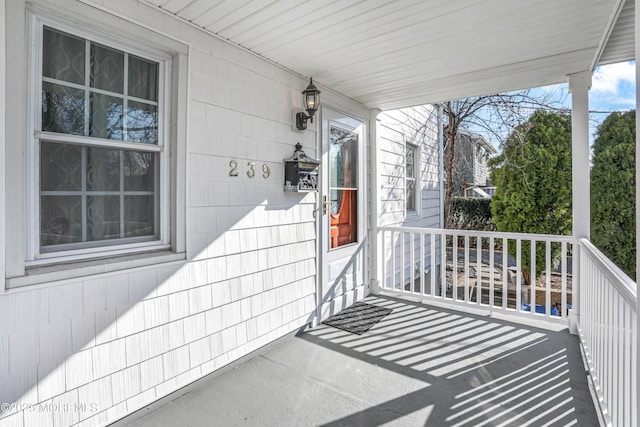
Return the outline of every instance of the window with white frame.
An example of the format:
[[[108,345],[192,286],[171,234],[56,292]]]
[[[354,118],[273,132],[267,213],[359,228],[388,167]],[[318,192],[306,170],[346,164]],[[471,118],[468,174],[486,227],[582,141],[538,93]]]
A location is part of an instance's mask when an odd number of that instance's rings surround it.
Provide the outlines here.
[[[168,219],[167,196],[168,152],[165,148],[163,127],[165,123],[163,101],[166,58],[137,52],[110,40],[106,42],[89,34],[80,34],[42,24],[39,28],[39,55],[37,119],[34,124],[35,137],[32,161],[35,193],[32,217],[38,225],[38,233],[32,237],[32,256],[36,258],[52,254],[90,252],[127,248],[132,249],[168,243],[167,228]]]
[[[405,209],[407,213],[417,212],[417,186],[416,181],[417,173],[418,147],[407,142],[405,152]]]

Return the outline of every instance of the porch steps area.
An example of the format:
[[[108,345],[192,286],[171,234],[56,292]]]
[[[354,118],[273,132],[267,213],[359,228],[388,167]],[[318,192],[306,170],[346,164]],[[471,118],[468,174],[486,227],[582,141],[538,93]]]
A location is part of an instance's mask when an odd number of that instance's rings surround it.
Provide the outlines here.
[[[369,296],[364,302],[392,309],[391,313],[360,336],[322,324],[278,341],[233,365],[196,382],[119,421],[118,426],[214,425],[225,426],[366,426],[383,425],[406,426],[530,426],[557,425],[596,426],[600,424],[590,392],[588,376],[581,354],[578,337],[569,334],[565,327],[549,324],[530,326],[499,319],[433,307],[406,299],[387,296]]]

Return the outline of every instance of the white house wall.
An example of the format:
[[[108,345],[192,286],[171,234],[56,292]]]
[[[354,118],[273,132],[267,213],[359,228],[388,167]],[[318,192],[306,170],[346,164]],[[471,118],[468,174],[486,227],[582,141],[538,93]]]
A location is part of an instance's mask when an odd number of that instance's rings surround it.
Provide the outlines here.
[[[438,128],[438,108],[431,105],[382,112],[378,116],[378,165],[380,209],[378,226],[402,225],[408,227],[440,227],[440,198],[439,145],[441,141]],[[420,237],[416,235],[413,239],[408,235],[391,242],[391,236],[385,237],[383,261],[388,262],[392,256],[392,246],[395,246],[396,270],[394,275],[388,268],[387,275],[383,280],[387,283],[394,277],[395,283],[399,283],[401,275],[400,268],[402,255],[407,261],[411,256],[411,241],[414,246],[415,265],[419,265],[419,253]],[[419,189],[417,212],[405,212],[405,149],[407,142],[418,147],[418,169],[416,185]],[[430,253],[430,240],[425,245],[425,253]],[[410,277],[411,271],[405,270],[404,277]],[[425,259],[425,265],[430,265],[430,260]]]
[[[7,263],[8,291],[0,295],[0,402],[18,403],[0,414],[0,426],[101,425],[112,422],[310,322],[316,307],[316,193],[298,194],[283,193],[283,159],[290,156],[299,141],[308,155],[316,158],[316,123],[302,134],[291,131],[291,108],[300,106],[306,80],[137,1],[96,1],[94,5],[72,0],[39,0],[32,2],[89,25],[108,22],[113,34],[130,34],[141,26],[189,46],[187,107],[178,111],[176,127],[185,126],[187,137],[183,163],[173,167],[185,170],[185,181],[174,190],[186,200],[184,241],[186,246],[185,260],[101,273],[99,261],[90,267],[91,275],[11,288],[11,284],[24,280],[25,174],[27,55],[26,2],[19,0],[7,2],[7,57],[12,59],[7,69],[7,98],[16,100],[6,112],[7,170],[7,197],[12,207],[7,209]],[[325,104],[368,118],[368,110],[325,89],[321,97]],[[246,173],[249,162],[255,162],[257,176],[251,179]],[[232,160],[238,162],[238,177],[230,176]],[[261,165],[269,164],[270,176],[263,179]],[[430,184],[425,184],[425,200],[432,199]],[[424,202],[429,219],[438,215]],[[64,404],[67,410],[51,410]]]
[[[437,107],[429,105],[417,107],[386,111],[379,114],[378,145],[380,200],[380,214],[378,222],[380,226],[397,225],[412,227],[439,227],[440,204],[438,158],[438,144]],[[416,184],[420,189],[419,213],[415,214],[405,212],[405,199],[404,168],[406,142],[419,147],[419,178]]]

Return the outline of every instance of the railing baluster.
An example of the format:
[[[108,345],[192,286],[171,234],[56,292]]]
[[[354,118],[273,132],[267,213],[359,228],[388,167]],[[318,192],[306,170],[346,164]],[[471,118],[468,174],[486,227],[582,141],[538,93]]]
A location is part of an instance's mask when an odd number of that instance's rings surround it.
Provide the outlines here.
[[[604,377],[608,375],[607,370],[607,354],[608,346],[606,342],[607,337],[606,332],[606,326],[608,310],[602,310],[598,324],[599,344],[600,351],[599,360],[599,369],[598,371],[605,403],[610,403],[607,391],[607,383]],[[608,295],[607,286],[602,286],[601,295],[598,301],[605,307],[608,303]],[[599,272],[598,274],[600,277],[598,281],[602,281],[605,280]]]
[[[452,234],[452,256],[453,260],[452,261],[453,265],[452,278],[452,297],[454,301],[458,300],[457,290],[458,286],[458,238],[456,234]]]
[[[631,421],[630,425],[638,426],[638,412],[635,410],[636,406],[638,389],[637,374],[638,367],[635,362],[637,359],[637,342],[635,328],[637,324],[637,313],[634,309],[631,314],[630,328],[631,330],[630,336],[631,352],[630,362],[631,366],[629,378],[632,380],[631,389],[631,402],[633,403],[628,406],[631,411]]]
[[[503,267],[502,275],[503,279],[502,296],[502,307],[505,311],[508,306],[508,296],[509,298],[508,289],[508,257],[509,259],[508,250],[508,240],[505,236],[502,240],[502,269]]]
[[[476,304],[479,305],[481,304],[482,294],[482,239],[479,235],[476,239],[476,254],[477,260],[476,283],[475,288],[476,292]]]
[[[391,237],[391,248],[392,246],[391,261],[392,270],[391,279],[391,289],[396,289],[396,237],[395,239],[396,232],[392,232]]]
[[[401,292],[405,292],[405,269],[406,265],[405,260],[405,233],[403,230],[400,234],[400,288]]]
[[[416,261],[416,236],[412,231],[409,235],[409,256],[411,259],[409,266],[409,289],[413,295],[416,293],[416,267],[420,269],[420,263]]]
[[[595,310],[595,301],[599,301],[604,305],[604,299],[602,293],[604,287],[593,288],[594,296],[590,303],[590,310],[593,314],[592,325],[592,343],[591,341],[593,363],[594,363],[597,381],[602,381],[599,377],[602,373],[601,361],[603,357],[602,352],[602,344],[600,330],[601,320],[602,313]],[[594,277],[594,282],[598,282],[600,278]],[[601,389],[600,391],[601,395],[603,392]]]
[[[608,378],[613,378],[614,373],[613,370],[613,347],[614,347],[612,330],[613,322],[613,309],[608,309],[605,316],[606,326],[604,326],[605,342],[604,344],[606,357],[604,361]],[[609,405],[614,405],[613,394],[613,381],[606,381],[607,398],[606,399]],[[605,307],[613,307],[615,302],[614,300],[613,289],[607,285],[606,292],[607,297],[605,303]],[[612,418],[614,418],[614,426],[615,424],[615,417],[612,413]]]
[[[565,319],[567,315],[567,309],[568,311],[567,302],[567,246],[566,242],[562,242],[561,245],[561,318]]]
[[[420,293],[425,295],[425,270],[424,266],[425,252],[425,233],[420,233],[419,245],[420,251],[419,249],[420,265],[419,269],[420,281]]]
[[[546,280],[545,299],[545,317],[551,317],[551,242],[546,240],[545,245],[545,276]]]
[[[537,266],[536,261],[536,240],[531,238],[530,245],[530,269],[529,273],[530,277],[529,281],[530,289],[530,309],[531,315],[535,316],[536,312],[536,272]]]
[[[631,413],[632,402],[631,398],[632,392],[631,388],[632,380],[631,374],[632,370],[631,347],[631,337],[633,326],[630,322],[631,316],[631,311],[629,308],[628,303],[625,303],[623,307],[623,339],[622,354],[625,355],[622,366],[622,373],[621,378],[623,382],[622,389],[622,394],[623,398],[620,399],[624,416],[623,423],[622,425],[631,425]]]
[[[447,273],[446,268],[447,264],[446,241],[446,234],[444,233],[440,235],[440,247],[441,251],[440,270],[441,275],[440,278],[440,296],[444,299],[446,299],[447,283],[446,277]]]
[[[622,370],[624,350],[623,345],[624,339],[623,335],[624,319],[624,301],[617,292],[615,296],[616,302],[616,308],[614,314],[614,327],[613,331],[614,335],[614,367],[613,369],[615,377],[622,379],[625,373]],[[621,394],[621,387],[614,389],[613,402],[618,405],[618,407],[615,412],[617,416],[623,415],[623,409],[621,405],[622,398]],[[621,425],[619,422],[615,425]]]
[[[464,299],[465,303],[468,303],[470,299],[469,292],[469,236],[465,234],[464,239]]]
[[[495,304],[494,297],[495,290],[494,289],[494,285],[495,285],[494,281],[495,267],[494,269],[495,261],[495,253],[494,255],[495,247],[495,241],[493,236],[489,238],[489,299],[490,313],[492,313]]]
[[[430,233],[430,254],[429,258],[430,262],[430,284],[431,296],[434,297],[436,296],[436,287],[438,284],[436,278],[436,237],[434,233]]]
[[[386,240],[385,242],[386,234],[386,230],[382,230],[381,232],[382,256],[380,257],[382,262],[382,287],[383,289],[387,289],[387,263],[385,257],[386,252],[387,254],[386,247]]]
[[[522,309],[522,256],[522,242],[520,238],[517,238],[516,241],[516,311],[521,313]]]

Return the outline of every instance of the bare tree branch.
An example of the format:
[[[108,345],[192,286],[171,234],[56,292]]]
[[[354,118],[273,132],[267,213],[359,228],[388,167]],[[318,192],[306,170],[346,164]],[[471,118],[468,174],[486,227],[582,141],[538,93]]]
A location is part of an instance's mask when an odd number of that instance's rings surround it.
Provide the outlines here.
[[[454,191],[454,167],[456,144],[460,137],[461,130],[467,131],[482,132],[490,136],[490,140],[497,141],[501,144],[515,129],[537,110],[541,109],[559,112],[567,112],[566,108],[562,107],[567,94],[564,90],[560,91],[556,90],[532,94],[530,89],[521,91],[497,94],[447,101],[442,104],[445,118],[445,139],[444,143],[445,161],[445,174],[446,178],[445,187],[444,214],[447,228],[451,226],[450,215],[451,202]],[[508,158],[503,158],[499,161],[508,162]]]

